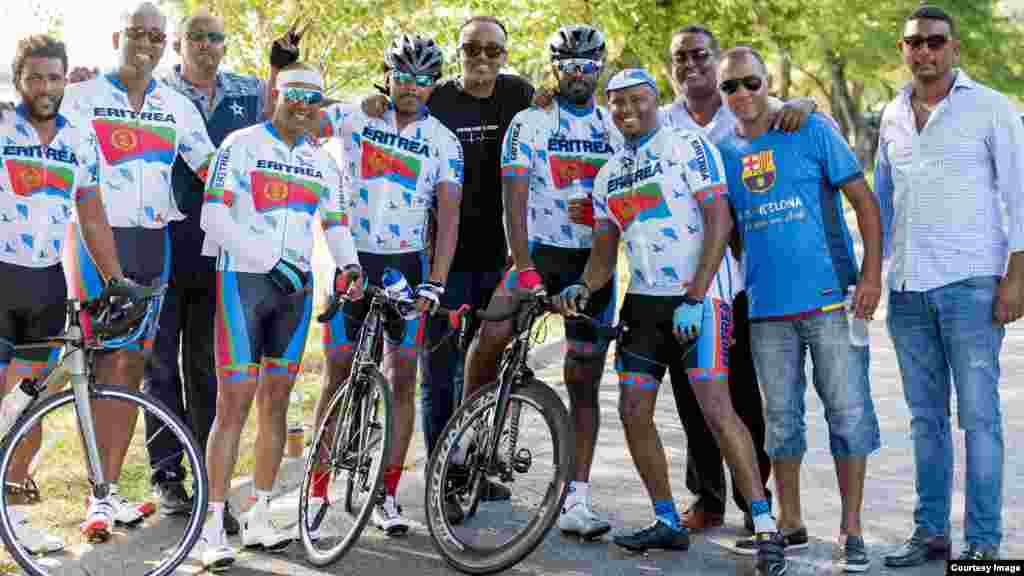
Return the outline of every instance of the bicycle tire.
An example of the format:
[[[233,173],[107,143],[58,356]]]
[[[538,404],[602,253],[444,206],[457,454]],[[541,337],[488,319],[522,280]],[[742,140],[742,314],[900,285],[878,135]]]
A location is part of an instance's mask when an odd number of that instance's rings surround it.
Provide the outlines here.
[[[480,417],[480,413],[493,410],[496,402],[497,385],[493,383],[484,386],[458,408],[443,431],[428,463],[425,505],[427,525],[435,548],[453,568],[468,574],[491,574],[510,568],[528,555],[539,545],[556,521],[563,501],[571,474],[573,458],[567,409],[559,397],[550,387],[538,380],[534,380],[512,390],[510,400],[532,405],[541,414],[551,433],[556,473],[542,501],[543,512],[532,520],[524,530],[499,547],[487,550],[476,548],[459,541],[449,525],[444,511],[446,478],[449,455],[465,432]],[[479,500],[483,474],[476,474],[471,506],[474,510]]]
[[[162,555],[164,561],[145,573],[145,576],[166,576],[173,573],[187,557],[199,538],[208,507],[209,487],[205,464],[194,438],[188,427],[159,400],[149,395],[120,387],[96,386],[90,392],[90,401],[115,400],[133,403],[158,418],[178,438],[193,474],[193,507],[185,529],[184,536],[170,552]],[[7,434],[0,446],[0,485],[6,481],[10,462],[20,441],[49,413],[74,402],[74,392],[68,389],[50,397],[23,414]],[[6,491],[0,491],[0,536],[8,551],[23,570],[32,576],[50,576],[52,567],[36,562],[35,556],[20,545],[14,535],[8,504]]]
[[[370,380],[358,382],[356,390],[365,390],[355,398],[347,386],[340,387],[330,402],[316,433],[306,460],[299,502],[299,534],[309,562],[318,567],[326,566],[340,559],[358,539],[369,520],[377,494],[383,483],[384,462],[390,452],[392,437],[392,420],[390,391],[385,378],[379,371],[374,370],[359,378]],[[321,453],[321,445],[330,440],[326,434],[329,430],[333,430],[329,450],[331,463],[330,482],[342,482],[345,486],[343,493],[345,512],[354,518],[353,525],[337,544],[326,551],[319,550],[310,535],[309,501],[316,465],[321,460],[316,456]],[[336,463],[340,449],[351,443],[351,438],[371,438],[371,424],[365,416],[361,421],[355,419],[365,410],[376,411],[375,425],[380,428],[380,442],[372,452],[378,454],[369,464],[369,469],[363,472],[339,470]],[[359,476],[355,472],[365,474],[361,482],[372,484],[369,494],[360,508],[353,513],[351,506],[351,496],[358,487]],[[358,423],[359,427],[356,433],[341,434],[340,431]],[[334,477],[335,473],[345,477]]]

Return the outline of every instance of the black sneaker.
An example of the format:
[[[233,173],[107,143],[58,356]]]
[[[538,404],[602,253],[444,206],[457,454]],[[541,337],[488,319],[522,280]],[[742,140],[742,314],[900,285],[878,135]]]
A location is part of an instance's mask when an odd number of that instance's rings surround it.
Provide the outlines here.
[[[870,567],[870,561],[868,556],[863,538],[859,536],[847,536],[846,541],[840,550],[835,562],[835,566],[842,569],[847,572],[866,572]]]
[[[756,543],[757,566],[758,574],[762,576],[781,576],[785,574],[788,567],[788,563],[785,557],[786,547],[785,537],[779,532],[758,533],[751,539]]]
[[[229,503],[225,502],[225,506],[223,516],[223,523],[226,534],[231,535],[238,535],[240,531],[240,525],[238,520],[233,514]]]
[[[190,515],[193,505],[193,501],[184,488],[182,482],[172,482],[159,483],[154,489],[154,493],[159,499],[159,507],[163,516]]]
[[[795,531],[782,535],[785,553],[789,553],[797,550],[801,550],[807,548],[809,544],[806,527],[801,527]],[[734,551],[740,554],[747,555],[754,555],[758,554],[759,546],[756,533],[754,537],[736,540]]]
[[[650,548],[659,549],[688,550],[690,541],[689,534],[686,529],[677,530],[661,521],[655,521],[652,525],[628,535],[621,535],[613,538],[614,544],[633,552],[644,552]]]

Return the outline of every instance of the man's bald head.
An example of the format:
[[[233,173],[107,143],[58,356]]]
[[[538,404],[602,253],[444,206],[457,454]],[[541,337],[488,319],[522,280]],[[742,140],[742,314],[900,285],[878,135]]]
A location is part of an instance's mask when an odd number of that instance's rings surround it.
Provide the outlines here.
[[[179,38],[184,38],[192,26],[201,24],[210,24],[223,32],[224,22],[221,17],[214,14],[204,7],[200,7],[192,13],[182,18],[177,27],[176,33]]]
[[[121,14],[121,21],[122,27],[131,27],[138,16],[155,16],[160,18],[162,29],[166,29],[166,15],[161,11],[157,5],[149,1],[142,1],[130,7]]]

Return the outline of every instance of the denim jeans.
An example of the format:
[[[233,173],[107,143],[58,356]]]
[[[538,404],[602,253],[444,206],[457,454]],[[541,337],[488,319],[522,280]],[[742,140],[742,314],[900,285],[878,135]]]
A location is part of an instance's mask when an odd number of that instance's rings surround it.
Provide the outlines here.
[[[915,524],[933,534],[945,534],[950,519],[953,475],[953,452],[950,421],[951,380],[956,389],[959,425],[966,435],[966,482],[965,539],[968,544],[997,547],[1002,539],[1001,510],[1002,506],[1004,450],[998,381],[1000,375],[999,358],[1005,327],[994,324],[993,309],[999,279],[995,277],[976,277],[924,292],[889,292],[888,329],[895,345],[905,396],[911,415],[911,431],[914,447],[917,501],[914,513]]]
[[[841,310],[793,320],[755,322],[751,324],[752,349],[755,365],[765,404],[766,452],[773,459],[802,457],[806,450],[805,397],[807,384],[803,369],[808,351],[813,363],[813,383],[823,405],[828,426],[831,453],[837,457],[860,457],[869,455],[880,447],[880,430],[870,393],[870,383],[868,371],[870,357],[868,347],[851,346],[846,312]]]

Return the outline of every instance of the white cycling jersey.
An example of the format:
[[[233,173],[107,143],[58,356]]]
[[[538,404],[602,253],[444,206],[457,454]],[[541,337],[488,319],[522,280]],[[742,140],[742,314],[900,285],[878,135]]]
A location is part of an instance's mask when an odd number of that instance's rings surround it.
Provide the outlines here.
[[[632,271],[628,293],[659,296],[678,296],[684,294],[697,269],[702,250],[704,233],[702,202],[727,194],[725,173],[719,152],[707,139],[695,133],[662,126],[653,133],[625,145],[607,162],[598,175],[594,190],[595,220],[609,220],[617,226],[625,243]],[[735,263],[727,258],[723,262],[707,293],[728,303],[743,286],[736,276]]]
[[[568,200],[592,194],[596,174],[622,143],[622,136],[612,123],[610,115],[602,106],[579,108],[556,101],[549,111],[534,107],[521,111],[514,117],[503,142],[501,168],[503,176],[521,176],[529,178],[529,194],[527,228],[529,241],[563,248],[584,249],[591,247],[592,230],[590,226],[570,223],[568,212]]]
[[[435,204],[437,186],[444,183],[461,188],[463,180],[463,150],[456,136],[424,109],[419,118],[399,131],[396,126],[394,109],[388,110],[382,119],[369,117],[357,107],[345,104],[333,104],[323,114],[322,135],[338,137],[343,147],[344,183],[352,221],[352,232],[358,251],[379,254],[415,252],[424,249],[429,211]]]
[[[207,133],[204,122],[195,106],[184,96],[163,83],[153,80],[147,88],[142,109],[135,112],[129,102],[126,89],[114,75],[108,74],[66,88],[60,111],[75,123],[93,127],[89,142],[97,149],[100,178],[106,211],[111,227],[138,227],[156,229],[164,228],[169,221],[185,219],[176,204],[171,187],[172,166],[179,153],[196,174],[205,179],[207,167],[215,149]]]
[[[291,147],[284,141],[270,122],[260,124],[231,133],[218,149],[213,169],[208,178],[200,223],[205,233],[203,255],[218,257],[217,270],[256,273],[267,273],[281,258],[305,271],[310,271],[313,246],[313,225],[318,211],[329,249],[338,267],[358,263],[349,227],[340,170],[332,158],[305,138]]]
[[[60,114],[56,117],[57,133],[48,146],[43,146],[33,126],[25,119],[24,104],[14,112],[0,113],[0,262],[34,268],[48,267],[59,263],[68,230],[66,225],[74,220],[76,203],[97,194],[99,181],[95,149],[86,143],[91,130],[87,124],[82,130]]]

